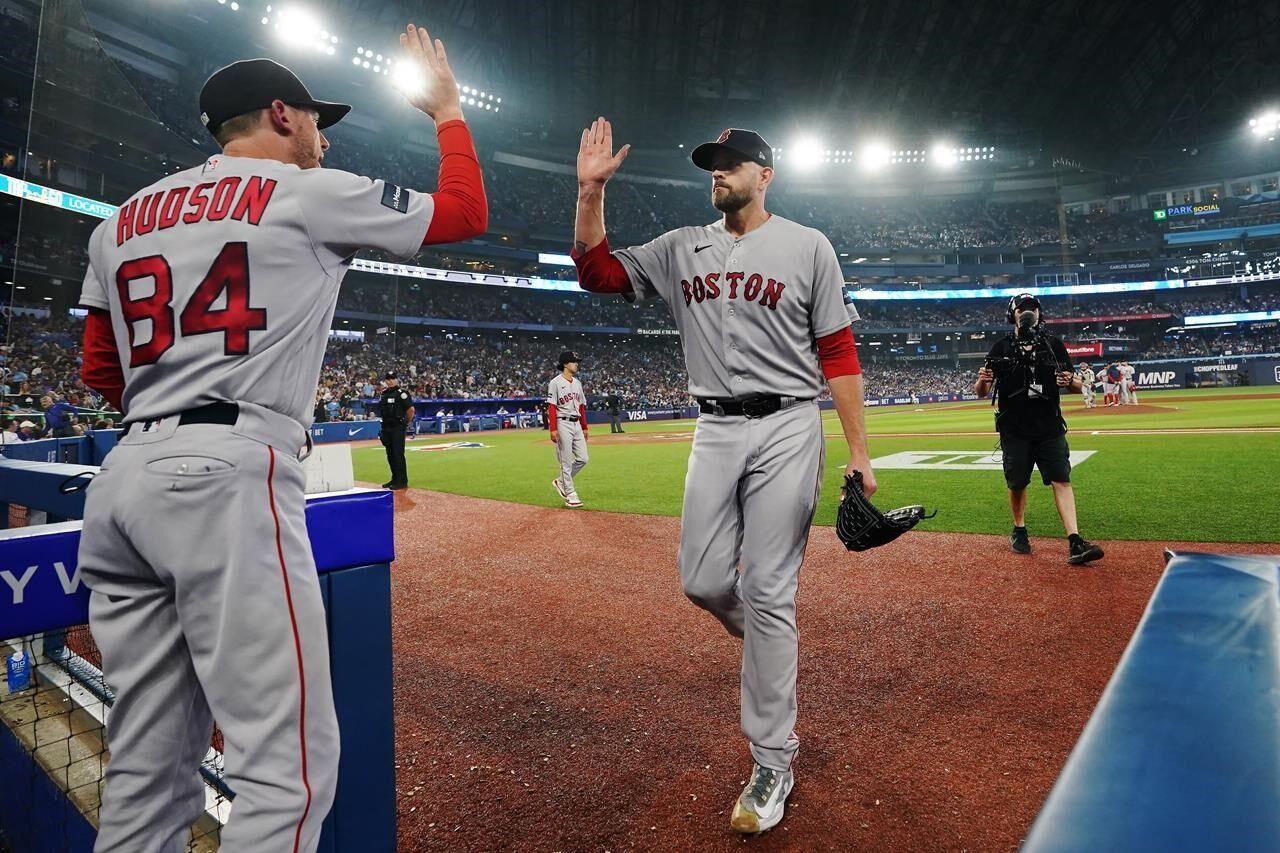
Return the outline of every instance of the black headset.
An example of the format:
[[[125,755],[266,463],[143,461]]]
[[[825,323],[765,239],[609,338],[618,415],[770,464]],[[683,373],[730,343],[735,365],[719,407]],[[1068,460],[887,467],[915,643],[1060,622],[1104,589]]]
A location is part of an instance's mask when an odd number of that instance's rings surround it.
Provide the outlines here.
[[[1015,311],[1018,303],[1025,298],[1033,299],[1037,302],[1037,306],[1040,311],[1040,321],[1043,322],[1044,316],[1044,310],[1042,305],[1034,295],[1027,293],[1021,293],[1010,298],[1007,308],[1006,317],[1008,323],[1012,325],[1015,321]]]

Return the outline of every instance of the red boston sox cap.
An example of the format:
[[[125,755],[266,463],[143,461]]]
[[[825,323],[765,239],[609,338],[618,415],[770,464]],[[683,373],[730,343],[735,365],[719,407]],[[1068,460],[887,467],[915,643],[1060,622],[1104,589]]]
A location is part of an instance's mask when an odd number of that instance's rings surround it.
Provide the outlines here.
[[[284,65],[266,58],[258,58],[238,61],[217,70],[206,80],[199,97],[200,119],[211,134],[216,133],[222,123],[236,116],[268,107],[276,98],[291,106],[314,109],[319,115],[318,126],[322,129],[335,124],[351,110],[350,105],[316,100],[297,76]]]
[[[734,128],[728,128],[723,131],[716,141],[701,144],[694,149],[691,155],[692,161],[700,168],[707,171],[713,171],[712,162],[716,153],[722,150],[746,160],[754,162],[766,167],[774,168],[772,147],[756,131]]]

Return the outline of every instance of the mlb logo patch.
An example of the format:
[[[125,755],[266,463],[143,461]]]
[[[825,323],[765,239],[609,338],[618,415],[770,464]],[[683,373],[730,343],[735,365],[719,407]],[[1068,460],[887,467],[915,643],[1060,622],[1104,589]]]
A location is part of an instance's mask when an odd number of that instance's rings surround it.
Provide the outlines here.
[[[389,183],[385,183],[381,203],[384,206],[403,214],[407,212],[409,199],[407,191],[399,186]]]

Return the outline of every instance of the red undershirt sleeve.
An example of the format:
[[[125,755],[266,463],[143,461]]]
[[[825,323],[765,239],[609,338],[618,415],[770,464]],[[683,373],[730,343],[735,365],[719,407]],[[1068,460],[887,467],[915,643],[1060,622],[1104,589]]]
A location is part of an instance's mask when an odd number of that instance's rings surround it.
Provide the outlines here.
[[[558,422],[558,415],[557,406],[553,403],[548,403],[548,422],[550,431],[556,431]]]
[[[121,401],[125,383],[109,312],[99,308],[88,308],[83,340],[81,377],[83,384],[101,394],[117,409],[121,409]]]
[[[607,238],[598,245],[580,254],[576,248],[570,253],[577,269],[579,285],[582,289],[592,293],[611,294],[624,294],[632,291],[630,280],[625,268],[619,260],[610,253]]]
[[[432,218],[422,245],[457,242],[481,235],[487,230],[488,220],[487,201],[483,184],[483,177],[470,132],[463,120],[444,122],[437,130],[440,149],[440,161],[437,191],[431,194],[434,202]]]
[[[588,431],[587,414],[585,404],[580,404],[579,410],[580,418],[580,424],[584,434]]]
[[[850,327],[845,327],[817,340],[819,361],[824,375],[828,380],[840,376],[861,374],[855,340]]]

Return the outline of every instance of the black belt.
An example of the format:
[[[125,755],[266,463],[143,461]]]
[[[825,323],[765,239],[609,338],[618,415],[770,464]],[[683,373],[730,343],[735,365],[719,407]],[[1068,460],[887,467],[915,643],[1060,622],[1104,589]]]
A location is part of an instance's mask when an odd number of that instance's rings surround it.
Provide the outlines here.
[[[569,416],[561,416],[561,419],[571,422],[580,422],[580,416],[576,415],[571,415]]]
[[[700,413],[724,416],[741,416],[750,419],[761,418],[801,403],[810,402],[812,398],[798,398],[775,395],[764,395],[750,398],[722,400],[706,398],[697,398]]]
[[[177,416],[179,426],[194,424],[211,424],[234,425],[238,420],[240,409],[238,404],[230,402],[219,402],[191,409],[165,417],[172,417]],[[165,418],[159,418],[146,421],[135,421],[124,426],[122,435],[128,435],[132,428],[141,424],[144,427]]]

